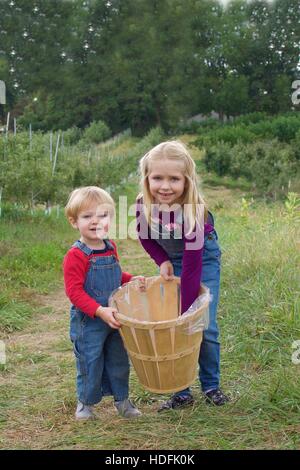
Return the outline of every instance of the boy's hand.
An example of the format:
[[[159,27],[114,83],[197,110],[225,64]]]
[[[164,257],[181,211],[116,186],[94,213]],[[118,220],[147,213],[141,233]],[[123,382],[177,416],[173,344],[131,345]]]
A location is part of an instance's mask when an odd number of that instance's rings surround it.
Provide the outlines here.
[[[146,290],[146,281],[145,276],[134,276],[130,279],[133,281],[134,280],[138,280],[139,288],[139,289],[141,292],[145,292]]]
[[[160,275],[166,280],[173,280],[174,278],[174,271],[172,263],[169,261],[164,261],[160,266]]]
[[[95,316],[100,318],[105,322],[112,328],[114,329],[118,329],[122,326],[121,325],[115,317],[114,315],[117,313],[117,309],[110,307],[98,307],[97,312],[96,310]]]

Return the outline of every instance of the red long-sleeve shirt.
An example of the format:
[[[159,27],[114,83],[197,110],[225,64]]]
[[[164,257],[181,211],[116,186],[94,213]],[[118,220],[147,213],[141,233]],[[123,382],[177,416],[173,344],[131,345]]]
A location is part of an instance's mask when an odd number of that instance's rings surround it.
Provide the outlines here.
[[[84,253],[77,247],[72,247],[67,253],[64,259],[63,264],[64,279],[65,291],[72,304],[83,312],[91,317],[95,317],[96,310],[101,306],[98,302],[85,292],[84,287],[86,277],[89,267],[90,259],[99,256],[115,256],[117,260],[119,260],[116,245],[113,241],[109,240],[115,249],[103,251],[99,250],[93,251],[89,256]],[[133,276],[126,272],[122,272],[121,284],[123,284],[130,281]]]

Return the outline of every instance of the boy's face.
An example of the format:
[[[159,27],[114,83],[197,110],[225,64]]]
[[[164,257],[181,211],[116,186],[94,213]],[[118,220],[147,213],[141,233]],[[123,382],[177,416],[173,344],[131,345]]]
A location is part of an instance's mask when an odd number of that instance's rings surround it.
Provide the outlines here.
[[[107,204],[102,204],[94,203],[89,206],[85,209],[81,211],[78,215],[76,220],[70,218],[70,223],[74,228],[78,229],[81,235],[81,241],[88,245],[93,245],[107,237],[107,234],[109,230],[111,220],[110,213],[108,209]]]

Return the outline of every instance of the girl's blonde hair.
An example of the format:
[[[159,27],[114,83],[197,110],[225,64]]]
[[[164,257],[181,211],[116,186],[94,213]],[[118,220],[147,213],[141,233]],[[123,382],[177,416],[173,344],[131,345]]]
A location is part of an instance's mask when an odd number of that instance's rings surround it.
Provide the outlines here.
[[[115,205],[113,200],[111,196],[104,190],[98,187],[94,186],[88,186],[86,187],[81,187],[73,190],[69,197],[67,204],[65,207],[65,213],[67,217],[76,220],[79,213],[88,208],[92,204],[97,203],[104,206],[106,210],[108,210],[112,218],[115,212]]]
[[[195,163],[190,154],[186,146],[179,140],[173,140],[160,143],[143,156],[140,162],[140,170],[141,178],[140,183],[142,191],[137,198],[143,198],[144,210],[146,219],[149,225],[151,225],[151,205],[155,203],[150,191],[148,177],[151,171],[151,163],[155,161],[160,161],[163,159],[168,159],[175,162],[180,162],[184,164],[185,188],[181,198],[179,204],[184,207],[184,212],[185,220],[188,225],[188,234],[195,228],[196,220],[202,227],[203,219],[203,208],[204,210],[204,220],[207,221],[207,210],[205,202],[198,188],[199,183],[198,180]]]

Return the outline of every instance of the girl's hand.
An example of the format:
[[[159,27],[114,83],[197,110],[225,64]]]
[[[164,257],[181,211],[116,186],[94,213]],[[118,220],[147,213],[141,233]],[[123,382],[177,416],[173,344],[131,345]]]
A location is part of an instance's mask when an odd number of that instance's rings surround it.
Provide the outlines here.
[[[95,316],[100,318],[105,322],[112,328],[114,329],[118,329],[122,326],[121,325],[115,317],[114,315],[118,312],[115,308],[107,307],[98,307],[97,312],[96,310]]]
[[[139,289],[141,292],[145,292],[146,290],[146,281],[145,276],[134,276],[130,279],[133,281],[134,280],[138,280],[139,288]]]
[[[166,280],[173,280],[174,278],[174,271],[172,263],[169,261],[164,261],[160,266],[160,275]]]

